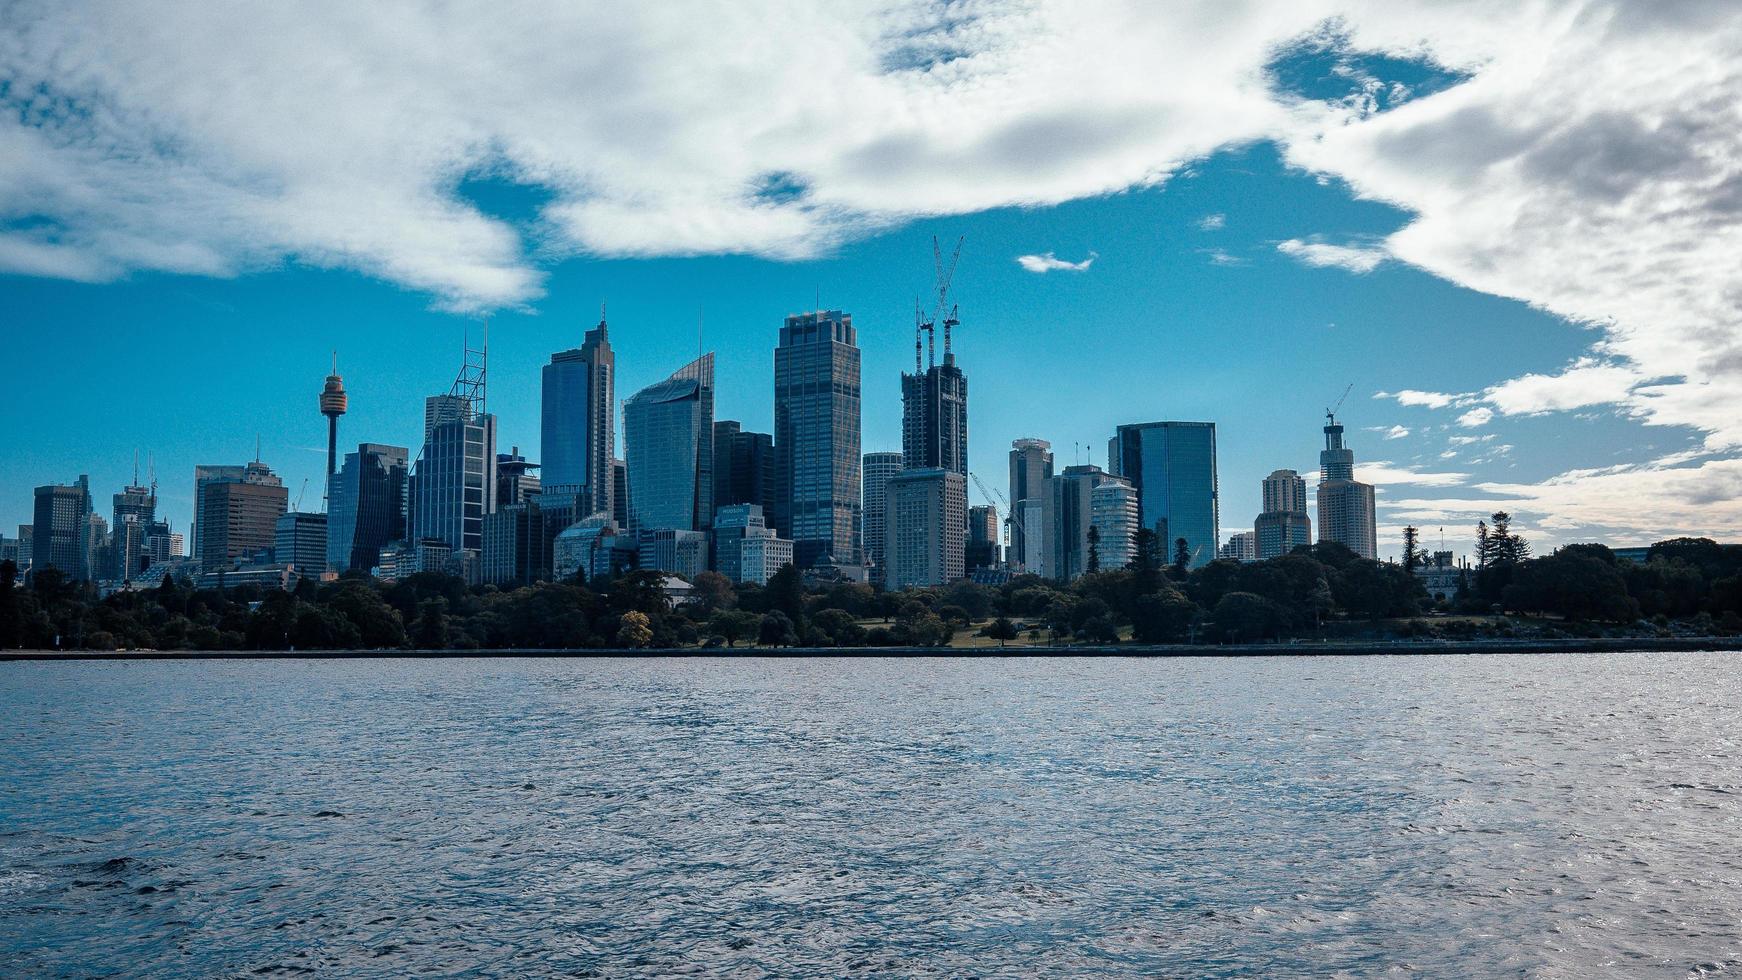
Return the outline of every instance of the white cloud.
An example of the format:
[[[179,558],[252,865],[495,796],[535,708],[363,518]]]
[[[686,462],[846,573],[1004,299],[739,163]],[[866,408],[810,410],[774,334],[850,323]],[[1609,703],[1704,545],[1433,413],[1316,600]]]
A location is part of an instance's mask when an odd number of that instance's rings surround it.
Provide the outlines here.
[[[1363,245],[1339,245],[1316,241],[1305,241],[1298,239],[1290,239],[1277,243],[1277,250],[1308,265],[1318,267],[1335,267],[1359,274],[1369,273],[1389,257],[1384,247]]]
[[[1244,266],[1249,264],[1249,260],[1232,254],[1221,248],[1213,248],[1209,249],[1199,249],[1198,251],[1209,256],[1210,263],[1214,265],[1228,267]]]
[[[1219,230],[1225,227],[1226,219],[1225,215],[1220,213],[1216,213],[1205,216],[1197,222],[1197,227],[1204,232]]]
[[[1448,443],[1453,446],[1467,446],[1491,441],[1495,438],[1495,434],[1490,433],[1480,436],[1452,436],[1448,437]]]
[[[1485,407],[1476,407],[1460,415],[1457,421],[1458,425],[1469,428],[1480,427],[1489,423],[1495,414],[1492,409]]]
[[[1358,462],[1356,466],[1356,479],[1378,487],[1395,486],[1450,487],[1465,484],[1472,475],[1465,472],[1424,471],[1411,466],[1396,464],[1390,461]],[[1310,484],[1316,484],[1320,478],[1318,471],[1304,475]]]
[[[1483,408],[1509,415],[1612,403],[1648,424],[1698,427],[1709,449],[1742,449],[1742,138],[1741,6],[1719,2],[1262,0],[1240,5],[1077,4],[1059,0],[971,4],[642,4],[529,3],[504,10],[461,4],[173,5],[28,1],[9,6],[0,40],[0,271],[102,282],[140,269],[226,277],[291,261],[359,271],[465,306],[515,305],[539,295],[542,256],[743,253],[800,259],[908,220],[1010,206],[1029,207],[1159,185],[1217,149],[1271,139],[1292,165],[1413,216],[1383,241],[1336,244],[1298,236],[1277,247],[1301,260],[1366,272],[1382,261],[1407,263],[1466,288],[1522,301],[1590,328],[1589,355],[1560,374],[1492,378]],[[1323,103],[1276,92],[1262,70],[1276,53],[1330,21],[1351,50],[1433,60],[1469,79],[1429,95],[1398,92],[1360,74],[1350,97]],[[495,216],[456,190],[481,172],[536,186],[550,201],[522,221]]]
[[[1393,425],[1387,429],[1381,428],[1377,431],[1384,431],[1384,439],[1392,440],[1406,437],[1410,435],[1412,431],[1408,428],[1400,425]]]
[[[1017,257],[1015,261],[1025,270],[1034,273],[1045,273],[1051,271],[1068,271],[1077,272],[1086,271],[1092,264],[1097,255],[1093,252],[1081,261],[1073,262],[1057,258],[1051,251],[1041,254],[1028,254]]]
[[[1467,396],[1407,389],[1394,392],[1376,391],[1374,398],[1393,398],[1400,404],[1406,406],[1417,406],[1438,409],[1463,401]]]

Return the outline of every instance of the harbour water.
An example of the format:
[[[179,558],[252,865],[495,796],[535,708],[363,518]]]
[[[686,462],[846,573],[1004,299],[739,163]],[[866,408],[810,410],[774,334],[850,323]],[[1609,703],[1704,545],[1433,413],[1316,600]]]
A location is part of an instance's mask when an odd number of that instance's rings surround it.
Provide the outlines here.
[[[1742,970],[1742,660],[1733,653],[1390,658],[841,660],[713,659],[0,663],[0,961],[5,975],[628,975],[863,976],[1181,975],[1684,976]]]

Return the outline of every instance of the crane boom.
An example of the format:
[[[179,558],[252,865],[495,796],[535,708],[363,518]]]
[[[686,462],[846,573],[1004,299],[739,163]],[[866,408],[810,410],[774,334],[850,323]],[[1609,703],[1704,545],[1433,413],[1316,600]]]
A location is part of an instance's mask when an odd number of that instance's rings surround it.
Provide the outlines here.
[[[1351,392],[1353,387],[1353,381],[1346,386],[1344,391],[1339,397],[1333,405],[1327,408],[1326,417],[1334,423],[1335,419],[1335,413],[1341,406]]]

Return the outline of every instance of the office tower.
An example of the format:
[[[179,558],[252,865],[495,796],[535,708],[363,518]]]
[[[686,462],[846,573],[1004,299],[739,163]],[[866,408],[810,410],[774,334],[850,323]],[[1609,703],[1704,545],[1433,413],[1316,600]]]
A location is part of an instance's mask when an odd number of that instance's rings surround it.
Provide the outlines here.
[[[707,531],[675,528],[660,528],[637,531],[637,568],[658,570],[678,575],[691,581],[708,567]]]
[[[496,476],[496,417],[486,412],[487,356],[485,349],[472,350],[468,344],[461,369],[448,394],[426,398],[425,443],[409,477],[408,537],[415,543],[438,540],[447,546],[450,555],[462,563],[474,559],[481,549],[484,517],[495,510]]]
[[[277,519],[288,510],[288,490],[263,462],[255,460],[241,466],[197,466],[195,470],[195,549],[200,569],[210,571],[230,565],[238,560],[253,561],[275,548]]]
[[[407,448],[362,442],[355,452],[346,454],[343,466],[332,482],[328,510],[328,567],[340,573],[353,570],[367,572],[378,564],[381,547],[406,537]]]
[[[619,569],[613,565],[614,543],[621,536],[618,525],[605,514],[595,514],[562,530],[553,541],[553,575],[556,581],[589,581],[602,576],[613,576]]]
[[[1165,560],[1172,561],[1179,539],[1185,539],[1189,568],[1200,567],[1215,558],[1220,538],[1215,426],[1212,422],[1165,421],[1119,426],[1109,446],[1109,469],[1130,481],[1137,490],[1142,524],[1156,533]]]
[[[885,586],[892,590],[948,584],[963,577],[966,540],[966,482],[963,475],[938,467],[914,470],[906,469],[888,479],[885,491]]]
[[[1242,531],[1231,534],[1218,551],[1218,558],[1243,562],[1250,562],[1258,559],[1258,537],[1256,531]]]
[[[1023,518],[1025,501],[1040,501],[1044,495],[1047,483],[1053,476],[1053,457],[1049,442],[1035,438],[1021,438],[1013,441],[1009,457],[1009,500],[1013,517],[1008,559],[1013,569],[1019,571],[1039,571],[1038,555],[1031,560],[1028,554],[1028,524]],[[1032,530],[1037,534],[1039,529],[1037,523]]]
[[[338,421],[348,408],[348,397],[337,372],[336,351],[333,355],[332,372],[325,380],[319,402],[320,412],[328,420],[328,446],[325,478],[326,490],[323,497],[330,498],[332,481],[337,471],[337,431]]]
[[[113,515],[112,531],[113,545],[113,564],[106,572],[107,577],[129,581],[152,562],[147,539],[160,529],[155,513],[156,497],[154,487],[140,486],[136,466],[134,482],[112,497]],[[167,533],[167,525],[161,525],[161,533]]]
[[[301,574],[316,577],[327,568],[328,538],[328,515],[321,513],[290,511],[279,516],[275,523],[274,562],[291,565]]]
[[[776,471],[772,434],[743,431],[738,421],[723,420],[714,422],[714,506],[716,510],[732,504],[755,504],[763,508],[765,514],[772,513],[776,495]]]
[[[73,484],[38,486],[34,492],[34,519],[32,539],[33,570],[37,572],[50,566],[58,570],[70,581],[84,581],[92,578],[91,556],[92,506],[88,476],[82,475]]]
[[[1134,487],[1124,478],[1108,475],[1103,481],[1093,486],[1090,491],[1090,522],[1096,533],[1096,556],[1100,570],[1109,571],[1126,567],[1134,557],[1136,532],[1141,528],[1138,496]]]
[[[1281,469],[1273,472],[1262,481],[1263,510],[1254,523],[1255,559],[1266,560],[1288,554],[1298,547],[1311,544],[1311,521],[1307,512],[1306,483],[1295,470]]]
[[[953,353],[946,352],[943,364],[931,364],[920,370],[916,349],[916,372],[902,375],[903,424],[902,428],[904,467],[911,469],[938,467],[967,476],[967,383],[965,375],[956,364]]]
[[[627,529],[629,525],[628,516],[629,502],[627,466],[622,458],[614,458],[611,462],[611,471],[612,491],[610,517],[620,529]]]
[[[615,451],[615,394],[614,353],[609,342],[606,322],[603,317],[596,328],[586,331],[580,348],[554,353],[542,372],[541,456],[543,489],[547,495],[575,495],[579,500],[574,509],[582,515],[614,512],[615,489],[611,474]]]
[[[757,504],[733,504],[719,508],[713,530],[713,555],[717,571],[736,582],[763,585],[781,566],[792,563],[792,544],[789,540],[780,538],[772,528],[767,527],[763,509]]]
[[[862,456],[862,509],[861,545],[865,561],[870,567],[871,581],[879,583],[884,582],[885,555],[885,511],[886,487],[889,479],[903,470],[903,454],[898,452],[872,452]]]
[[[1324,427],[1325,449],[1320,453],[1321,479],[1317,489],[1319,528],[1319,540],[1341,543],[1363,558],[1377,559],[1374,487],[1354,480],[1354,454],[1343,443],[1344,427],[1335,420],[1334,415],[1327,413],[1327,423]]]
[[[542,488],[540,476],[530,471],[540,468],[540,464],[528,462],[519,452],[518,446],[514,446],[508,454],[497,453],[496,458],[497,464],[496,501],[498,509],[505,506],[524,503],[531,497],[539,496]]]
[[[713,355],[709,352],[664,380],[641,390],[624,403],[625,446],[631,527],[637,530],[671,529],[704,530],[712,520],[713,444]]]
[[[1000,561],[998,518],[996,508],[989,505],[975,505],[968,508],[968,530],[966,542],[965,566],[968,570],[996,568]]]
[[[566,520],[571,513],[567,506],[560,507],[554,522],[541,506],[539,497],[535,494],[525,501],[500,507],[484,519],[478,567],[480,583],[502,586],[527,585],[548,579],[553,575],[552,545],[557,533],[573,521]]]
[[[21,572],[30,569],[33,563],[34,551],[34,524],[20,524],[18,530],[19,568]]]
[[[25,562],[20,553],[20,542],[15,538],[9,539],[0,533],[0,563],[11,561],[18,572],[23,572]]]
[[[794,542],[795,564],[804,569],[824,559],[844,564],[861,561],[853,542],[860,504],[861,388],[861,357],[850,315],[834,309],[786,317],[774,356],[774,431],[779,493],[773,526]]]
[[[1129,483],[1092,464],[1068,466],[1049,481],[1042,502],[1041,526],[1044,536],[1040,574],[1061,582],[1069,582],[1087,572],[1089,563],[1089,528],[1094,525],[1096,488],[1113,481]],[[1116,522],[1109,524],[1109,532],[1117,538],[1123,526]],[[1102,569],[1111,567],[1103,558]],[[1103,510],[1108,510],[1108,503],[1104,501]]]

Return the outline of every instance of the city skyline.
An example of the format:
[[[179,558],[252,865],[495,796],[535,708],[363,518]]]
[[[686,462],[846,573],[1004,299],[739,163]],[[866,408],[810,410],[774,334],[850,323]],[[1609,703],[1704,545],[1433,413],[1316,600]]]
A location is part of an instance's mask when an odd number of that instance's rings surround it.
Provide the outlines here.
[[[9,152],[20,180],[0,188],[0,281],[12,352],[23,364],[79,368],[22,372],[19,403],[53,407],[1,449],[0,527],[30,520],[29,487],[91,474],[95,488],[123,487],[135,451],[156,457],[162,514],[188,525],[194,464],[262,455],[292,488],[320,495],[324,434],[310,424],[308,385],[337,350],[350,399],[338,444],[420,445],[404,396],[440,386],[465,333],[490,312],[497,392],[502,444],[536,445],[536,371],[553,352],[574,348],[606,300],[622,356],[618,392],[638,391],[694,350],[698,326],[720,358],[720,417],[770,429],[767,339],[784,315],[819,307],[854,310],[865,360],[863,451],[899,448],[899,388],[916,298],[933,294],[931,239],[967,240],[950,294],[963,310],[955,344],[975,378],[970,470],[991,479],[1014,437],[1050,439],[1061,467],[1102,460],[1105,434],[1131,419],[1212,419],[1219,424],[1224,531],[1256,515],[1262,475],[1291,467],[1315,483],[1313,422],[1347,384],[1356,389],[1341,412],[1376,495],[1379,553],[1395,554],[1402,524],[1454,529],[1504,507],[1538,540],[1638,543],[1689,532],[1730,536],[1742,523],[1735,291],[1725,288],[1737,223],[1723,193],[1738,177],[1731,130],[1713,123],[1685,72],[1652,55],[1664,43],[1688,59],[1714,55],[1721,24],[1710,11],[1663,18],[1600,2],[1569,27],[1540,9],[1443,10],[1304,3],[1223,12],[1213,32],[1191,13],[1155,10],[1116,24],[1096,13],[1035,21],[991,5],[967,29],[920,9],[816,41],[805,16],[762,26],[772,53],[808,37],[807,57],[864,87],[878,113],[840,112],[786,81],[787,58],[758,59],[733,106],[695,106],[708,84],[601,91],[671,126],[664,145],[598,115],[537,112],[577,84],[507,51],[554,42],[595,68],[566,25],[481,31],[461,11],[416,12],[432,37],[489,37],[453,85],[400,58],[362,58],[404,25],[368,14],[338,37],[307,16],[259,28],[110,9],[73,31],[52,6],[20,13],[40,28],[6,54]],[[338,104],[302,71],[289,39],[372,72]],[[630,23],[662,32],[689,79],[742,70],[668,25]],[[1147,50],[1196,83],[1143,86],[1096,68]],[[488,113],[462,93],[488,89],[526,111]],[[91,137],[87,115],[57,106],[107,105],[112,124]],[[303,135],[296,148],[256,138],[260,122]],[[403,91],[430,92],[424,113],[392,111]],[[185,86],[201,70],[237,85]],[[738,144],[734,154],[658,152]],[[708,38],[740,36],[701,17]]]

